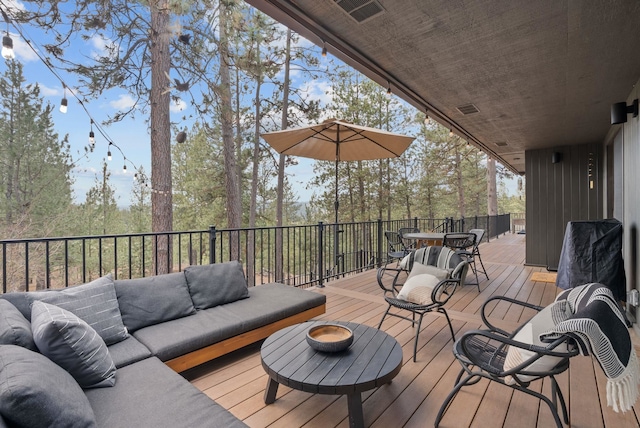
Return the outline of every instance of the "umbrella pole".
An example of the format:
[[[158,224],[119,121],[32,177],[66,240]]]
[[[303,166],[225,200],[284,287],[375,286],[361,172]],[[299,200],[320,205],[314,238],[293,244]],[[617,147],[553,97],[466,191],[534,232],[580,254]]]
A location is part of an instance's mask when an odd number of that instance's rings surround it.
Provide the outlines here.
[[[335,201],[334,205],[335,211],[334,241],[334,256],[336,276],[339,272],[339,254],[338,256],[339,248],[339,240],[338,219],[339,201],[338,178],[339,147],[340,136],[339,133],[340,128],[338,126],[337,135],[336,148],[335,171]]]

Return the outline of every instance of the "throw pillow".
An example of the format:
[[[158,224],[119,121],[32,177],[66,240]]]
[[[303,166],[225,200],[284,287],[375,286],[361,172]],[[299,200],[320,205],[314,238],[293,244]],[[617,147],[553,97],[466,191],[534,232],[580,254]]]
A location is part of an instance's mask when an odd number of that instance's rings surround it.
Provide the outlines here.
[[[440,281],[438,278],[433,275],[426,273],[414,275],[408,278],[398,294],[397,298],[421,305],[425,305],[433,303],[432,296],[432,291]]]
[[[0,345],[0,414],[9,425],[35,428],[64,427],[97,427],[95,416],[88,400],[81,388],[67,372],[42,355],[22,347],[11,345]]]
[[[21,346],[31,350],[37,350],[33,338],[29,321],[25,318],[15,306],[6,300],[0,300],[0,345],[4,344]]]
[[[194,314],[195,310],[183,272],[172,273],[142,278],[114,281],[115,288],[124,324],[130,332],[148,326]]]
[[[435,276],[439,280],[443,280],[450,277],[450,271],[445,269],[441,269],[435,266],[423,264],[416,262],[413,266],[408,278],[410,278],[413,276],[423,274],[429,274]]]
[[[570,315],[570,310],[566,302],[556,302],[543,309],[537,314],[519,330],[513,338],[515,340],[524,343],[542,347],[546,347],[548,344],[540,340],[540,335],[550,330],[560,321]],[[503,367],[505,371],[510,370],[518,366],[538,353],[517,347],[510,346],[507,353]],[[556,366],[562,359],[561,357],[543,356],[521,370],[531,371],[544,372],[549,370]],[[521,381],[528,382],[537,378],[536,376],[518,375],[518,377]],[[504,379],[507,384],[512,385],[516,383],[514,377],[509,376]],[[568,351],[566,343],[563,343],[555,349],[561,352]],[[556,310],[561,312],[556,314]]]
[[[206,265],[191,266],[186,268],[184,272],[191,296],[196,309],[204,309],[227,303],[233,302],[237,300],[249,297],[247,284],[241,264],[235,260],[229,262]]]
[[[113,344],[126,339],[129,335],[123,323],[112,278],[110,274],[88,283],[59,290],[47,292],[34,293],[34,299],[60,307],[74,314],[91,326],[100,335],[107,345]]]
[[[85,322],[70,312],[56,306],[37,301],[32,304],[32,326],[34,341],[41,353],[69,372],[82,388],[88,388],[114,386],[116,369],[105,343],[101,337]]]

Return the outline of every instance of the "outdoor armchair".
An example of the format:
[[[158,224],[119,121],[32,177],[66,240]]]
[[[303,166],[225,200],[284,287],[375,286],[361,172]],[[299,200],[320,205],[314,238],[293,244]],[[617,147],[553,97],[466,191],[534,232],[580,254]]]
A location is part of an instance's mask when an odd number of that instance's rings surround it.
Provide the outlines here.
[[[387,240],[388,247],[387,256],[387,263],[388,263],[394,260],[398,262],[406,256],[405,252],[402,248],[402,243],[398,233],[391,231],[385,231],[384,234]]]
[[[405,252],[407,254],[416,248],[416,241],[413,239],[406,238],[404,235],[408,233],[419,233],[421,229],[414,227],[403,227],[398,230],[398,234],[401,242],[402,248]]]
[[[394,268],[384,266],[378,269],[377,276],[378,284],[383,290],[388,307],[378,325],[378,330],[387,316],[394,316],[410,321],[415,328],[415,334],[413,358],[415,363],[421,325],[424,314],[435,311],[443,314],[447,321],[452,338],[455,342],[455,334],[448,313],[444,307],[459,286],[463,284],[469,264],[453,251],[445,247],[433,246],[418,249],[411,253],[403,260],[403,264]],[[391,311],[392,308],[410,312],[412,317],[403,315],[402,312]]]
[[[456,233],[446,233],[443,240],[443,245],[453,250],[468,262],[476,278],[475,286],[476,284],[479,292],[480,290],[478,276],[474,261],[475,260],[473,255],[477,240],[477,236],[475,233],[467,232],[460,232]]]
[[[555,376],[569,369],[569,359],[580,353],[573,339],[567,334],[558,335],[546,343],[541,342],[537,334],[553,328],[554,324],[552,316],[551,305],[545,308],[502,296],[494,296],[486,301],[481,308],[481,317],[487,328],[482,330],[474,330],[466,333],[454,343],[453,354],[462,367],[456,379],[454,388],[445,399],[436,417],[435,426],[438,426],[448,407],[462,387],[477,384],[483,377],[535,397],[543,401],[549,406],[557,426],[563,427],[558,413],[558,401],[561,407],[564,423],[569,424],[569,418],[565,401]],[[508,332],[493,325],[487,320],[487,306],[494,301],[508,302],[538,311],[536,316],[513,332]],[[549,378],[551,382],[551,398],[547,397],[533,388],[529,388],[532,381],[542,378]]]

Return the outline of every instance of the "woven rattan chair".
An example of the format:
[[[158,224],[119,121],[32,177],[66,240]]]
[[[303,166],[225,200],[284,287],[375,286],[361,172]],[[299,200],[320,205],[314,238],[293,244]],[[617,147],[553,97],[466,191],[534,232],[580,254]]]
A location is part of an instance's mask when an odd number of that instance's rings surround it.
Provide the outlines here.
[[[411,253],[406,266],[399,266],[395,268],[383,267],[379,268],[377,275],[378,284],[383,289],[388,307],[378,325],[378,330],[387,316],[395,316],[409,321],[415,326],[415,334],[413,358],[415,363],[421,325],[424,314],[435,311],[444,314],[447,320],[452,338],[455,342],[455,334],[446,310],[444,306],[449,300],[459,285],[463,285],[469,264],[460,256],[450,249],[442,247],[425,247]],[[398,294],[409,272],[416,268],[416,264],[430,265],[446,271],[446,277],[433,287],[430,301],[425,304],[418,304],[399,298]],[[411,318],[396,312],[391,312],[392,308],[399,309],[410,312]]]
[[[436,417],[435,426],[438,426],[448,407],[462,387],[475,384],[483,378],[496,382],[535,397],[543,401],[549,406],[558,427],[563,427],[558,412],[558,403],[562,411],[564,423],[569,424],[569,418],[565,401],[555,376],[567,370],[570,358],[579,354],[579,349],[568,335],[561,335],[544,346],[539,346],[518,341],[516,335],[527,323],[511,334],[494,326],[487,319],[486,314],[488,304],[497,300],[504,301],[540,311],[544,308],[502,296],[494,296],[486,301],[481,308],[481,316],[487,329],[470,331],[466,333],[454,343],[453,350],[455,357],[462,367],[457,377],[454,388],[445,399]],[[533,388],[529,388],[532,381],[548,377],[551,382],[551,397],[547,397]],[[515,366],[507,353],[522,349],[528,357]],[[511,366],[505,368],[505,363],[509,359]]]

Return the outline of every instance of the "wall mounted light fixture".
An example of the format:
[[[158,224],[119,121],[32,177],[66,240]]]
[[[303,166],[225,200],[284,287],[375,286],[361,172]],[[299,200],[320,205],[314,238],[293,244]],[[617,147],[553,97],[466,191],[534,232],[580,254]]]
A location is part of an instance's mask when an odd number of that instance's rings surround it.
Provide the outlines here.
[[[615,103],[611,105],[611,124],[618,124],[627,122],[627,115],[631,113],[633,114],[633,117],[637,117],[639,112],[639,102],[636,98],[631,105],[627,105],[626,102]]]

